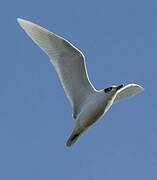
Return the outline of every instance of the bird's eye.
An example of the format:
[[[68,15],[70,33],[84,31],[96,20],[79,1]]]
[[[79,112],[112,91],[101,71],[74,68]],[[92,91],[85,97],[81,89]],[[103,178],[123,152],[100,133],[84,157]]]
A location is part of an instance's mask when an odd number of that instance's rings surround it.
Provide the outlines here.
[[[107,93],[111,91],[112,89],[112,87],[110,87],[103,90],[105,91],[103,92]]]

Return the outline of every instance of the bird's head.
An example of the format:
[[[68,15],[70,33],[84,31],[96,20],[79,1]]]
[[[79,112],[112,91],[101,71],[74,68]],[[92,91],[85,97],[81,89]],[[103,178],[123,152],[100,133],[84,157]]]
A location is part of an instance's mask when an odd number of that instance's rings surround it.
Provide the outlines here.
[[[117,91],[121,89],[124,85],[122,84],[118,86],[111,86],[107,88],[104,89],[104,93],[107,95],[112,95],[113,97],[114,93],[115,95]]]

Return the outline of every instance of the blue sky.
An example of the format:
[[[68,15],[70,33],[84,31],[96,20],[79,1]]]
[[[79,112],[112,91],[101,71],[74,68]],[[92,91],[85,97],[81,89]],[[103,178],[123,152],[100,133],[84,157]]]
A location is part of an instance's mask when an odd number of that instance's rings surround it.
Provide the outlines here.
[[[133,0],[89,1],[91,0],[67,1],[55,0],[33,1],[29,0],[25,1],[17,0],[11,1],[1,1],[0,12],[1,27],[0,78],[1,85],[0,92],[0,179],[5,180],[50,180],[54,179],[59,180],[96,180],[100,179],[115,180],[140,180],[157,179],[157,120],[156,116],[157,100],[156,94],[157,90],[157,2],[152,0],[147,1],[143,0]],[[90,79],[96,88],[99,89],[115,84],[115,85],[131,83],[138,83],[144,87],[145,91],[132,99],[126,100],[114,105],[108,113],[84,134],[72,148],[66,148],[65,143],[74,125],[71,115],[71,108],[62,88],[57,76],[47,57],[30,39],[19,26],[16,21],[17,16],[35,22],[67,39],[82,50],[86,57],[87,66]]]

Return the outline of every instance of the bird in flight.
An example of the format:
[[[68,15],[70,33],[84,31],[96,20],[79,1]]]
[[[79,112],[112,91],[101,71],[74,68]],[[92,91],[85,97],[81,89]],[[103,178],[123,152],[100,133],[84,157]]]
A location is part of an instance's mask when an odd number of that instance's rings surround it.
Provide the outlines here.
[[[75,125],[71,134],[67,141],[66,145],[69,146],[73,145],[83,132],[86,130],[101,117],[105,114],[114,103],[126,98],[132,97],[133,96],[144,90],[140,85],[136,84],[121,85],[108,87],[104,89],[100,90],[96,90],[90,81],[88,77],[85,60],[83,53],[79,50],[72,44],[68,41],[61,37],[51,32],[44,28],[29,21],[22,19],[18,18],[17,20],[20,25],[31,39],[48,55],[58,75],[62,85],[69,100],[73,111],[72,115],[75,121]]]

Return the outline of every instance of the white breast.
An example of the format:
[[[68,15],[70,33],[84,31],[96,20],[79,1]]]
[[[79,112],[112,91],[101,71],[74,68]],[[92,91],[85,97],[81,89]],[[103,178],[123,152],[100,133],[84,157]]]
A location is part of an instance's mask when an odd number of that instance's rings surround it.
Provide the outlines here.
[[[113,102],[112,101],[112,100],[104,96],[104,94],[97,93],[91,97],[90,98],[83,107],[82,110],[79,115],[77,119],[77,126],[81,127],[82,128],[86,128],[90,126],[103,115],[106,113],[111,106]]]

